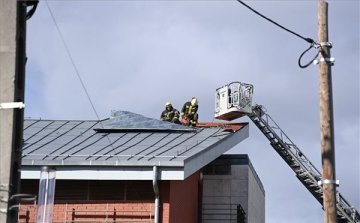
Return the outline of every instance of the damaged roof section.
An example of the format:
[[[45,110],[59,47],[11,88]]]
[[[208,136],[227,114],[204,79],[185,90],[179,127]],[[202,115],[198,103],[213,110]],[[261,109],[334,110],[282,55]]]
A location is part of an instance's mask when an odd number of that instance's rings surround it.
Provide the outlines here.
[[[203,122],[205,123],[200,123],[196,126],[199,128],[220,128],[226,130],[238,131],[239,130],[244,126],[244,123],[238,123],[222,122],[218,123],[220,122],[213,123],[215,122]]]
[[[98,132],[113,132],[136,131],[146,131],[150,132],[159,131],[157,132],[166,131],[195,131],[194,129],[186,126],[158,120],[158,119],[149,118],[132,112],[116,110],[112,110],[110,118],[106,124],[102,128],[94,129]]]

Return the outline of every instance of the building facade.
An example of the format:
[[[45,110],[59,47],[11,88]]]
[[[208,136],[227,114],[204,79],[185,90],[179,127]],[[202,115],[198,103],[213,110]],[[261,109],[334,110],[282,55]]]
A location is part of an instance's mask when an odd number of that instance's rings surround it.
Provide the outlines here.
[[[249,136],[248,123],[199,123],[195,129],[144,117],[130,112],[113,111],[110,118],[101,121],[41,120],[24,120],[24,140],[21,177],[22,181],[22,193],[31,194],[38,194],[40,170],[44,166],[56,168],[56,179],[53,223],[100,222],[106,223],[125,222],[184,223],[203,222],[204,205],[208,200],[208,187],[204,186],[204,171],[208,174],[208,168],[203,168]],[[28,201],[20,201],[19,222],[36,222],[37,205]],[[245,190],[250,191],[248,186],[234,191],[234,202],[229,204],[243,204],[247,209],[251,204],[242,202],[243,196],[235,193],[241,193]],[[236,166],[231,172],[236,174]]]
[[[144,180],[139,181],[133,180],[130,181],[116,180],[56,180],[55,197],[53,217],[53,223],[64,223],[69,222],[73,223],[88,222],[104,222],[108,223],[117,222],[154,222],[155,212],[154,192],[152,182]],[[159,182],[160,198],[160,216],[159,221],[165,223],[198,222],[201,197],[199,199],[199,193],[202,189],[202,184],[200,180],[200,170],[184,180],[167,180]],[[34,202],[20,201],[19,222],[24,223],[36,222],[37,206]],[[31,194],[37,194],[38,190],[39,180],[28,180],[22,180],[22,193]]]
[[[265,223],[265,191],[259,178],[247,155],[223,155],[204,167],[203,190],[203,223],[220,223],[231,222],[238,223],[241,213],[240,214],[242,208],[244,210],[246,219],[243,223]]]
[[[261,182],[247,155],[223,155],[218,158],[184,180],[167,180],[159,182],[160,198],[160,222],[167,223],[199,222],[208,223],[265,223],[265,192]],[[73,222],[71,223],[86,222],[154,222],[155,208],[153,186],[151,181],[141,180],[57,180],[55,197],[53,222],[58,223]],[[37,207],[34,203],[20,202],[19,222],[36,222]],[[24,179],[22,183],[22,193],[37,194],[39,181],[35,179]],[[245,220],[241,222],[241,210],[245,211]]]

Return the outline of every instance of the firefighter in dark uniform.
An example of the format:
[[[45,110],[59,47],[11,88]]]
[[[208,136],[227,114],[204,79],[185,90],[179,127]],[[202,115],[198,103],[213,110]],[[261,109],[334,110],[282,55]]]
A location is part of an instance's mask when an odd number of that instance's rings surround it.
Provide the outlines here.
[[[183,118],[183,124],[185,124],[189,126],[192,125],[194,128],[197,124],[198,120],[198,112],[197,114],[198,108],[198,102],[197,98],[193,97],[191,101],[185,103],[182,108],[181,113],[181,114]]]
[[[168,103],[167,101],[165,110],[161,113],[160,120],[164,121],[173,122],[171,123],[181,124],[180,119],[179,121],[180,112],[172,107],[172,105],[169,101]]]

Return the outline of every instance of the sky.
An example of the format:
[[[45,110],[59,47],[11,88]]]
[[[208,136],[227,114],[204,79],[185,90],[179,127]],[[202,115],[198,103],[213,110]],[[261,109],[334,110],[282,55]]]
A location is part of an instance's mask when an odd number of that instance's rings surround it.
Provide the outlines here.
[[[35,14],[27,23],[27,53],[25,109],[25,117],[48,119],[92,120],[109,118],[112,109],[129,111],[153,118],[158,118],[169,100],[178,111],[185,102],[196,96],[199,101],[199,122],[210,122],[214,120],[215,89],[234,81],[254,84],[253,102],[265,106],[269,114],[292,140],[321,172],[321,163],[318,65],[311,65],[305,69],[299,68],[297,62],[301,53],[309,47],[309,43],[277,27],[253,13],[234,0],[218,1],[125,1],[120,0],[104,1],[87,0],[69,1],[59,1],[49,0],[48,2],[71,56],[71,60],[63,43],[46,3],[41,1]],[[336,168],[336,179],[341,181],[338,189],[350,203],[360,210],[359,82],[360,2],[355,1],[329,1],[329,40],[334,43],[330,54],[337,60],[332,68],[332,75]],[[264,186],[266,193],[266,223],[277,223],[324,222],[322,207],[298,180],[293,172],[276,152],[254,124],[250,123],[250,137],[229,151],[234,154],[248,154],[252,163]],[[317,16],[318,10],[317,1],[246,1],[250,6],[284,26],[304,36],[317,40]],[[313,49],[303,57],[302,64],[306,63],[314,57],[317,50]],[[95,112],[78,77],[78,72],[94,107]],[[249,118],[243,117],[235,122],[252,122]]]

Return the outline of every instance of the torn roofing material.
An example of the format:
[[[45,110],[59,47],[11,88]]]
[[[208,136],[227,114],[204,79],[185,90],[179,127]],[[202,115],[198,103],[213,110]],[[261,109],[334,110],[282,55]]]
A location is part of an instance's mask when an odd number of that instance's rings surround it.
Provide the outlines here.
[[[94,129],[98,132],[111,132],[134,131],[191,131],[195,131],[194,129],[186,126],[163,121],[156,119],[146,117],[132,112],[116,110],[112,110],[110,118],[103,128]]]
[[[145,131],[135,128],[119,132],[113,131],[105,132],[93,131],[109,125],[109,120],[93,121],[49,120],[37,120],[25,119],[24,124],[24,139],[22,165],[25,172],[26,168],[31,167],[36,169],[41,166],[46,165],[56,166],[58,170],[66,168],[71,170],[66,177],[75,176],[74,168],[81,169],[98,168],[95,176],[102,177],[106,175],[99,175],[100,169],[111,168],[117,171],[126,168],[131,168],[142,173],[138,176],[145,176],[142,171],[153,166],[159,166],[160,171],[166,171],[159,175],[164,179],[170,179],[180,172],[180,177],[174,179],[183,179],[198,170],[248,137],[249,131],[248,123],[236,124],[242,128],[234,129],[225,129],[218,126],[211,126],[204,128],[196,128],[191,131],[160,131],[156,129]],[[152,174],[151,169],[147,172],[151,180]],[[83,177],[79,171],[76,177]]]
[[[205,122],[203,123],[198,123],[197,127],[200,128],[220,128],[226,130],[231,130],[236,131],[240,130],[243,126],[244,123],[238,123],[220,122]]]

